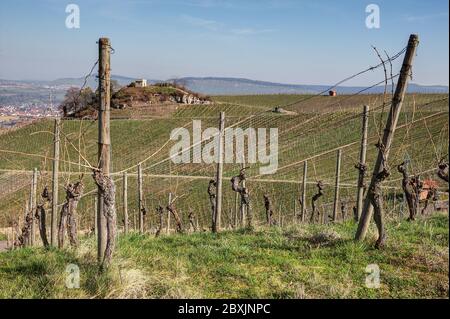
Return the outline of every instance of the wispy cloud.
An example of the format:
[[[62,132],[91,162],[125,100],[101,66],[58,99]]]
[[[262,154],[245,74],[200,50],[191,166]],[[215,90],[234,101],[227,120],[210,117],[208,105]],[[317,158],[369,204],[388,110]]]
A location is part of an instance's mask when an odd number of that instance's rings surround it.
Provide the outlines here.
[[[405,20],[409,22],[422,22],[434,19],[442,18],[447,17],[449,16],[447,12],[442,12],[442,13],[423,15],[407,15],[405,16]]]
[[[249,27],[235,28],[229,28],[224,24],[215,20],[207,19],[203,18],[195,17],[185,14],[184,13],[181,17],[185,22],[193,26],[206,29],[210,31],[219,32],[226,34],[230,34],[236,36],[249,36],[261,34],[269,33],[274,31],[274,29],[261,29]]]
[[[231,32],[232,33],[236,35],[255,35],[259,34],[270,33],[274,31],[273,29],[262,29],[244,28],[240,28],[238,29],[234,29],[230,30]]]
[[[222,25],[218,22],[214,20],[205,19],[191,16],[189,15],[185,15],[185,14],[181,16],[183,20],[191,25],[207,29],[213,31],[217,31]]]

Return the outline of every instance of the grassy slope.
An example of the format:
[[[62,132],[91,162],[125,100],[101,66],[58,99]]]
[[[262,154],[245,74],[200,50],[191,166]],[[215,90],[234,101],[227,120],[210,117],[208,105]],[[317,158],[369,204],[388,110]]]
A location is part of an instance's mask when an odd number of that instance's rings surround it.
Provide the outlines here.
[[[227,298],[263,297],[272,298],[423,298],[448,297],[448,215],[436,215],[413,223],[404,222],[388,224],[388,247],[382,251],[374,250],[367,242],[357,243],[352,240],[355,226],[352,222],[327,226],[310,225],[268,230],[225,232],[218,235],[203,233],[155,238],[145,236],[131,235],[120,238],[118,251],[114,264],[109,272],[99,275],[95,266],[95,249],[92,239],[84,240],[78,251],[46,251],[41,248],[19,250],[0,254],[0,297],[7,298],[145,297],[153,298],[196,297]],[[77,263],[81,270],[81,289],[65,289],[65,268],[68,263]],[[381,286],[378,290],[365,288],[365,266],[376,263],[381,270]],[[311,244],[310,237],[325,230],[336,232],[340,238],[325,245]],[[368,238],[372,242],[374,235],[372,228]]]

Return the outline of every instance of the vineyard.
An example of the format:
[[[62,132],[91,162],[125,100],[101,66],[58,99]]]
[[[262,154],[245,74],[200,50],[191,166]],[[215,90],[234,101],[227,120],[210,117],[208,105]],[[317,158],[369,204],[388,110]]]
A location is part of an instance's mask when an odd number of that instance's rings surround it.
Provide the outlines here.
[[[449,121],[448,94],[405,94],[418,37],[412,35],[406,48],[378,63],[338,82],[331,89],[365,73],[384,69],[384,79],[354,94],[336,96],[325,91],[309,95],[215,96],[209,104],[158,105],[146,108],[109,109],[109,39],[99,41],[101,55],[89,74],[99,64],[99,105],[97,117],[41,120],[0,132],[0,223],[2,242],[6,240],[11,260],[0,254],[0,281],[6,287],[0,296],[36,297],[36,290],[44,290],[45,297],[293,297],[373,297],[448,296],[448,243],[448,167]],[[82,291],[68,292],[61,288],[61,281],[56,272],[69,260],[82,265],[86,276]],[[375,292],[360,287],[365,268],[372,261],[385,268],[385,287]],[[276,148],[272,150],[272,136],[261,140],[260,129],[276,129]],[[254,160],[268,157],[277,161],[271,174],[264,174],[266,163]],[[101,270],[113,269],[96,278],[95,237]],[[385,94],[365,94],[366,89],[384,84]],[[173,136],[188,136],[188,145],[174,154],[180,142]],[[393,62],[405,54],[400,73],[394,74]],[[15,261],[31,272],[15,277]],[[403,262],[397,265],[396,254],[405,255]],[[370,225],[372,208],[377,230]],[[175,162],[174,157],[184,155],[187,160]],[[234,139],[227,140],[227,132],[234,132]],[[49,272],[53,281],[41,279]],[[23,283],[29,290],[16,290]],[[396,273],[397,266],[403,268],[401,276]],[[121,268],[127,268],[124,280]],[[335,270],[342,263],[342,272]],[[367,232],[370,240],[364,241]]]
[[[324,107],[316,112],[304,112],[305,105],[292,106],[289,110],[297,114],[277,114],[270,111],[276,97],[287,100],[298,98],[289,96],[264,96],[225,98],[217,97],[215,105],[186,107],[165,118],[135,120],[131,119],[119,119],[111,121],[112,156],[113,174],[117,190],[122,190],[123,173],[128,172],[128,205],[131,227],[137,229],[138,217],[137,164],[142,162],[144,203],[149,212],[145,227],[148,232],[156,232],[158,217],[154,207],[167,204],[169,193],[177,198],[177,205],[184,223],[188,225],[188,211],[193,210],[198,216],[200,229],[210,229],[210,205],[207,189],[209,180],[215,176],[215,164],[175,164],[168,160],[170,149],[175,142],[167,142],[171,130],[183,126],[192,131],[192,119],[201,119],[205,127],[216,127],[218,122],[217,113],[225,111],[227,127],[237,123],[243,128],[254,127],[277,127],[279,131],[279,158],[278,169],[275,174],[259,176],[258,166],[251,166],[248,170],[248,185],[251,190],[256,221],[260,224],[265,224],[263,193],[268,193],[272,197],[276,218],[290,224],[300,212],[299,200],[301,193],[304,160],[308,161],[307,199],[311,198],[316,191],[315,185],[320,179],[325,185],[325,191],[320,203],[321,216],[330,215],[333,205],[336,158],[338,149],[342,150],[341,169],[340,198],[345,204],[344,212],[347,219],[353,219],[352,209],[357,191],[358,170],[354,168],[358,162],[362,122],[362,104],[372,105],[369,126],[367,163],[374,162],[377,150],[374,146],[380,133],[379,124],[381,118],[387,118],[379,106],[382,96],[366,95],[354,99],[342,96],[335,99],[320,96],[319,101]],[[52,134],[54,121],[44,120],[15,130],[3,133],[0,141],[1,171],[0,185],[1,189],[0,207],[2,227],[7,227],[12,220],[23,219],[25,203],[29,198],[33,169],[38,168],[38,193],[51,184],[53,138]],[[434,175],[439,160],[447,155],[448,137],[448,101],[445,95],[408,95],[398,125],[397,137],[393,147],[392,164],[397,165],[406,160],[410,163],[410,174],[420,174],[423,179],[433,179],[440,183],[442,191],[446,187]],[[90,171],[83,159],[95,164],[97,153],[97,128],[90,121],[68,120],[61,123],[62,137],[61,148],[60,193],[64,192],[63,186],[83,174],[90,176]],[[385,183],[385,203],[388,216],[401,218],[407,215],[407,208],[402,200],[401,174],[393,170],[392,176]],[[226,229],[235,227],[236,208],[235,199],[229,180],[240,171],[240,164],[224,164],[224,213],[222,223]],[[79,205],[80,230],[88,231],[94,227],[94,198],[97,190],[90,177],[85,177],[86,189]],[[122,191],[117,191],[118,226],[123,228],[123,206]],[[308,201],[306,214],[310,216],[311,208]],[[268,111],[260,114],[260,107],[265,107]],[[170,225],[170,232],[174,232],[174,225]]]

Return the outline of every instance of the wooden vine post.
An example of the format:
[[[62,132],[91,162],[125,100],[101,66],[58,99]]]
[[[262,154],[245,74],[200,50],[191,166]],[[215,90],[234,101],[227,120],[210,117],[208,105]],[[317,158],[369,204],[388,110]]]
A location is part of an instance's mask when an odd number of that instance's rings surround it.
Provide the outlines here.
[[[129,225],[128,208],[127,193],[128,183],[127,174],[125,171],[123,174],[123,201],[124,227],[124,233],[127,234],[129,230]]]
[[[169,210],[167,212],[167,217],[166,234],[169,235],[170,233],[170,220],[171,220],[170,216],[171,214]],[[168,205],[169,207],[172,203],[172,194],[170,191],[168,198]]]
[[[370,220],[373,214],[373,207],[372,205],[373,195],[371,191],[379,185],[379,175],[383,173],[384,167],[388,158],[402,106],[407,88],[409,78],[411,74],[412,66],[419,40],[418,35],[412,34],[409,39],[395,93],[392,102],[391,108],[389,112],[386,124],[381,142],[382,146],[379,150],[376,162],[374,167],[370,185],[368,189],[368,193],[365,200],[363,209],[355,237],[356,240],[363,240],[366,236]],[[383,216],[375,216],[379,232],[383,230]],[[384,241],[383,234],[379,234],[381,242]]]
[[[223,171],[224,149],[224,136],[225,116],[225,112],[220,112],[219,127],[219,135],[218,156],[216,178],[216,196],[215,214],[212,227],[212,232],[219,232],[221,225],[222,201],[222,181]]]
[[[339,193],[340,175],[341,167],[342,149],[339,149],[337,152],[336,166],[335,181],[335,192],[334,197],[333,214],[332,219],[333,217],[333,222],[337,222],[337,216],[339,205]]]
[[[110,42],[108,38],[100,38],[98,43],[99,45],[99,91],[100,97],[99,102],[98,125],[98,153],[99,169],[105,176],[109,176],[110,172],[111,157],[110,146],[110,88]],[[98,188],[98,198],[97,221],[98,258],[99,262],[103,262],[107,239],[106,236],[106,219],[103,213],[104,200],[100,186]]]
[[[31,224],[30,245],[34,247],[35,241],[35,228],[36,221],[35,214],[37,206],[37,168],[34,168],[32,178],[30,197],[30,204]]]
[[[139,233],[142,234],[144,233],[144,225],[143,206],[143,195],[142,166],[140,163],[138,166],[138,204],[139,224]]]
[[[304,161],[303,172],[302,192],[301,203],[301,222],[304,222],[306,214],[306,197],[307,177],[307,173],[308,165],[307,161]]]
[[[50,234],[51,240],[51,246],[55,247],[58,245],[57,238],[58,216],[58,209],[57,207],[58,203],[59,167],[60,145],[60,120],[56,119],[54,123],[54,143],[53,156],[52,179],[52,197],[51,206],[52,204],[51,213],[51,229]]]
[[[361,141],[359,161],[357,167],[359,171],[357,186],[356,214],[355,218],[357,222],[361,215],[363,207],[364,188],[364,181],[366,169],[367,140],[368,136],[369,112],[369,105],[364,105],[363,116],[362,137]]]

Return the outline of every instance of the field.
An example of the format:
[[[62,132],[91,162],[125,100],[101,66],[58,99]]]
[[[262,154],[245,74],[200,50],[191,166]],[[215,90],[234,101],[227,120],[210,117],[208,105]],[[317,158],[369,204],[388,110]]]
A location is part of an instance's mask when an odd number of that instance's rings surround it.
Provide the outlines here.
[[[331,209],[334,193],[336,150],[342,148],[341,196],[347,203],[347,214],[351,215],[358,171],[353,167],[358,162],[361,125],[361,105],[370,104],[372,111],[369,123],[368,162],[370,167],[376,156],[375,144],[382,129],[380,119],[385,121],[388,106],[382,107],[382,95],[339,96],[335,98],[286,95],[215,97],[215,105],[181,106],[173,113],[169,112],[163,117],[140,119],[116,119],[111,122],[113,170],[116,182],[119,221],[122,217],[122,171],[128,171],[128,203],[132,224],[136,215],[137,183],[136,178],[137,164],[142,162],[144,174],[144,192],[145,202],[151,214],[148,220],[148,228],[153,229],[156,222],[155,205],[166,203],[169,191],[178,196],[177,205],[185,222],[190,208],[198,215],[201,227],[209,227],[209,202],[206,192],[207,182],[215,173],[215,164],[173,164],[168,158],[170,149],[174,142],[167,143],[171,130],[184,126],[192,133],[192,119],[202,119],[202,127],[218,126],[218,111],[226,111],[226,126],[238,125],[244,129],[248,127],[277,127],[279,131],[279,150],[278,171],[272,175],[259,175],[259,164],[250,164],[248,185],[252,190],[255,214],[260,222],[264,221],[262,194],[267,191],[273,198],[277,218],[291,220],[299,207],[297,201],[301,188],[303,160],[309,159],[309,178],[307,188],[308,199],[316,192],[315,183],[320,180],[327,184],[320,208],[324,214]],[[386,183],[386,191],[388,214],[401,216],[405,209],[394,203],[394,198],[401,196],[401,186],[395,166],[406,159],[410,161],[411,174],[423,172],[423,178],[431,177],[439,159],[448,155],[448,101],[446,95],[408,95],[399,121],[394,144],[391,154],[392,176]],[[4,134],[0,142],[0,188],[0,224],[5,227],[11,218],[21,216],[30,189],[31,171],[36,166],[41,172],[38,190],[49,184],[51,166],[53,121],[45,120]],[[61,186],[83,173],[89,176],[90,171],[84,158],[91,164],[96,164],[97,144],[97,125],[94,121],[62,121],[62,137]],[[227,181],[238,172],[239,164],[224,164],[224,225],[232,224],[235,211],[234,197]],[[81,226],[86,229],[93,226],[93,196],[86,196],[80,203]],[[270,112],[274,106],[290,104],[299,100],[305,101],[284,108],[296,114],[281,114]],[[94,186],[90,177],[85,177],[85,193],[93,194]]]
[[[370,171],[378,151],[374,146],[382,132],[389,105],[383,105],[382,95],[339,96],[335,98],[289,95],[214,97],[214,104],[170,107],[165,111],[156,111],[114,112],[111,124],[112,156],[112,174],[115,181],[119,234],[117,254],[111,271],[99,274],[95,262],[95,239],[91,236],[83,235],[79,249],[47,250],[37,247],[0,253],[0,297],[33,298],[129,298],[136,297],[159,298],[254,298],[448,298],[448,212],[434,212],[433,204],[415,223],[406,222],[407,208],[403,200],[400,175],[394,167],[403,161],[408,160],[410,172],[438,182],[441,201],[448,200],[447,187],[434,174],[440,158],[448,159],[448,96],[432,94],[407,95],[399,121],[390,157],[391,176],[383,185],[384,207],[388,224],[387,250],[379,251],[372,249],[376,233],[372,224],[366,242],[353,242],[356,226],[352,217],[358,172],[353,166],[358,163],[362,122],[362,105],[370,105],[367,163]],[[249,164],[247,185],[250,190],[255,229],[251,231],[239,227],[238,209],[228,180],[239,172],[240,164],[225,164],[222,224],[224,231],[219,234],[210,234],[210,205],[206,190],[209,179],[215,176],[216,164],[173,164],[168,153],[174,142],[169,140],[170,132],[184,126],[192,134],[192,120],[201,120],[202,127],[217,127],[219,111],[226,113],[226,127],[257,128],[278,128],[278,171],[271,175],[260,175],[261,163]],[[0,236],[6,240],[12,221],[22,221],[26,203],[29,199],[32,168],[38,168],[38,193],[51,184],[53,121],[43,120],[3,133],[0,140],[0,227],[5,230]],[[78,224],[84,235],[94,228],[94,187],[90,173],[97,160],[97,121],[64,120],[62,124],[59,203],[64,201],[64,186],[84,175],[85,191],[78,208]],[[155,211],[157,205],[166,205],[170,192],[176,199],[176,206],[187,231],[185,235],[176,235],[173,221],[169,225],[169,235],[154,238],[158,217]],[[302,189],[303,163],[308,162],[306,217],[311,214],[310,199],[316,192],[316,184],[320,179],[325,185],[325,195],[319,200],[320,224],[297,223],[300,208],[299,199]],[[136,234],[138,213],[137,194],[137,166],[140,162],[143,168],[144,206],[149,210],[145,222],[145,235]],[[333,207],[336,155],[338,149],[342,149],[340,200],[338,223],[328,222]],[[81,289],[66,289],[65,284],[65,267],[72,262],[81,268]],[[377,264],[381,271],[381,288],[371,290],[364,285],[368,264]],[[123,235],[123,172],[128,178],[128,208],[132,235]],[[262,196],[267,192],[272,199],[277,227],[267,228]],[[195,214],[201,231],[194,233],[189,229],[188,214],[191,210]],[[288,112],[272,112],[277,105]]]

